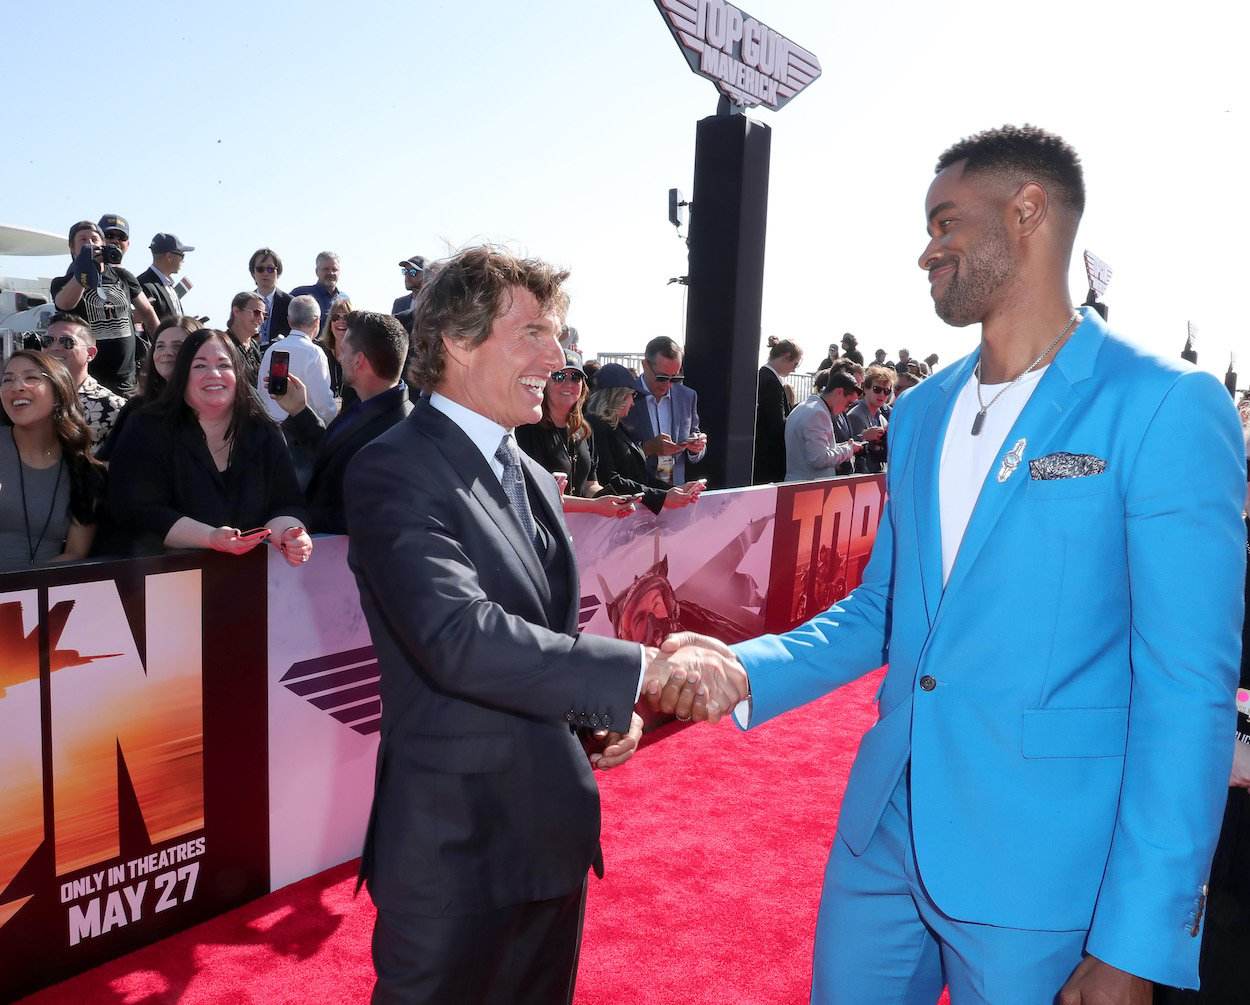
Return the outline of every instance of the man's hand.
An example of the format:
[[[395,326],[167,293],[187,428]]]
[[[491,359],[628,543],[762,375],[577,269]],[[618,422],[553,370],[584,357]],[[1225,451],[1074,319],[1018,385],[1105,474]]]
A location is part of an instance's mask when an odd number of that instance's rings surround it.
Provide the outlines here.
[[[269,392],[269,396],[290,416],[297,415],[307,407],[307,388],[294,374],[289,374],[286,394],[279,395]],[[263,379],[265,388],[269,391],[269,378],[267,374]]]
[[[1250,745],[1237,740],[1234,743],[1234,754],[1230,780],[1230,787],[1238,787],[1250,789]]]
[[[692,633],[677,633],[664,641],[660,655],[648,665],[644,678],[643,696],[654,710],[687,718],[715,723],[749,695],[749,684],[744,670],[732,652],[718,640]]]
[[[1118,969],[1092,956],[1087,956],[1078,966],[1060,991],[1059,1005],[1150,1005],[1152,998],[1152,982]]]
[[[882,427],[869,426],[862,430],[858,436],[863,440],[869,442],[874,442],[881,439],[886,434],[886,429]]]
[[[663,456],[676,454],[687,448],[685,444],[676,443],[667,435],[663,433],[644,442],[642,448],[646,456]]]
[[[72,265],[72,275],[84,289],[91,289],[98,288],[101,284],[101,277],[102,267],[100,261],[95,257],[99,249],[87,243],[80,250],[74,259]]]
[[[593,739],[606,743],[602,751],[590,754],[589,758],[593,767],[606,770],[624,763],[632,757],[640,742],[643,731],[643,719],[636,713],[632,713],[630,727],[627,733],[612,732],[602,729],[592,732]]]
[[[700,431],[694,431],[683,445],[691,454],[696,456],[706,448],[707,444],[707,435]]]

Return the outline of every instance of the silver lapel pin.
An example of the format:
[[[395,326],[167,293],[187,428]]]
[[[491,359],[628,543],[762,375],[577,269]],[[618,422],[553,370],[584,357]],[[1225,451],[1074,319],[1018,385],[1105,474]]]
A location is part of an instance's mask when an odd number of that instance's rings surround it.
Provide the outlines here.
[[[1021,437],[1014,446],[1003,458],[997,477],[998,483],[1004,483],[1014,472],[1021,462],[1027,440]]]

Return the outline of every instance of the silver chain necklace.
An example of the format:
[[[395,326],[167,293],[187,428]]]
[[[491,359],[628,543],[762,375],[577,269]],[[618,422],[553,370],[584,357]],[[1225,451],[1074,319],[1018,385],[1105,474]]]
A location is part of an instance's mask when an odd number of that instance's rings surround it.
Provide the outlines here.
[[[983,403],[981,391],[981,360],[979,359],[975,367],[976,393],[979,410],[974,419],[971,429],[971,436],[980,436],[988,409],[994,405],[1000,397],[1036,368],[1058,343],[1081,318],[1079,310],[1065,323],[1064,327],[1040,355],[1021,373],[1009,383],[997,392],[988,404]]]

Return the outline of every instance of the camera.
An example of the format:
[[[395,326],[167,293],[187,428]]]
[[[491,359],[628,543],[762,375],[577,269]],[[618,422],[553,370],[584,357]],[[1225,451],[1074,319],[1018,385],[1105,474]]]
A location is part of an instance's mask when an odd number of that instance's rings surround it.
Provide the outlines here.
[[[123,260],[123,253],[122,249],[113,244],[105,243],[101,249],[101,260],[104,264],[113,266],[120,265]]]

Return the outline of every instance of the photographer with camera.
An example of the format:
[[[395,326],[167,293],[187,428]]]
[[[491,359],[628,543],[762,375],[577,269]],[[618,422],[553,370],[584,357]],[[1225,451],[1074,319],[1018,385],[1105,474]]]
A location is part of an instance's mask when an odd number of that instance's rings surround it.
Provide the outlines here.
[[[120,266],[122,252],[115,245],[105,244],[103,233],[97,224],[84,220],[74,224],[70,229],[68,243],[73,260],[67,274],[52,281],[50,290],[57,308],[82,318],[90,328],[99,351],[90,364],[90,373],[102,384],[124,397],[134,395],[136,388],[136,334],[133,321],[138,321],[148,333],[156,330],[158,320],[149,300],[132,274]]]
[[[886,404],[892,394],[897,374],[893,368],[875,364],[866,368],[863,379],[863,399],[847,412],[847,421],[854,437],[867,441],[866,448],[855,457],[855,469],[857,473],[878,473],[885,470],[887,455],[886,432],[888,411]]]

